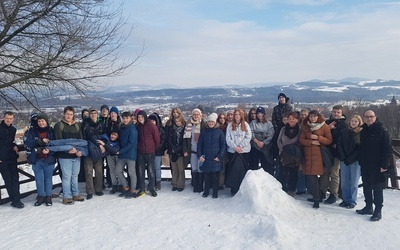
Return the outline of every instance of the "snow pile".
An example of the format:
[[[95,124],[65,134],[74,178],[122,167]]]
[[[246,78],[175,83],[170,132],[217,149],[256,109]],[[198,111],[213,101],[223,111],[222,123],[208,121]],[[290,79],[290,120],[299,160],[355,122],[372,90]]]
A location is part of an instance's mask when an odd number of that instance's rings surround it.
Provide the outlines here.
[[[260,239],[261,238],[272,245],[282,248],[293,246],[304,238],[305,234],[292,226],[298,223],[299,218],[304,217],[304,214],[309,214],[314,211],[309,209],[306,211],[302,205],[282,190],[281,184],[273,177],[262,169],[254,171],[248,171],[241,185],[238,193],[231,201],[232,207],[239,213],[252,214],[259,217],[258,223],[252,231],[252,235]]]

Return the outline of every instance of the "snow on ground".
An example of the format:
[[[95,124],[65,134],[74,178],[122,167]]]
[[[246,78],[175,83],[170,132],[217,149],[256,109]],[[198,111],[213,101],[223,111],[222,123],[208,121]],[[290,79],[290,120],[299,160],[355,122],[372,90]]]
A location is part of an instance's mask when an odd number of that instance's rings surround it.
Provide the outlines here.
[[[378,222],[370,222],[369,217],[356,214],[354,209],[346,209],[338,206],[339,201],[333,205],[321,205],[320,210],[313,209],[307,199],[311,195],[301,195],[294,199],[282,191],[279,183],[262,169],[248,172],[236,197],[231,197],[228,189],[219,192],[219,199],[202,198],[201,194],[193,193],[189,181],[184,192],[172,192],[170,182],[163,182],[159,196],[155,198],[148,195],[135,199],[127,199],[108,194],[109,190],[105,190],[105,195],[101,197],[96,196],[91,200],[64,206],[56,197],[53,207],[34,207],[35,194],[23,199],[26,206],[20,210],[13,208],[8,204],[0,206],[0,249],[178,249],[398,249],[399,244],[398,240],[400,220],[398,205],[400,201],[400,190],[384,190],[384,198],[383,219]],[[361,189],[356,210],[364,206]],[[84,192],[84,183],[80,183],[80,190]]]

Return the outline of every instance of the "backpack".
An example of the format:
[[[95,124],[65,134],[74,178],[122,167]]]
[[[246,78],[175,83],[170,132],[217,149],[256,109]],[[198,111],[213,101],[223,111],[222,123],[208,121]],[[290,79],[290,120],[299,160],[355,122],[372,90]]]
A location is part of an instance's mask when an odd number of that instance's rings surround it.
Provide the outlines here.
[[[294,167],[298,166],[303,163],[304,163],[304,158],[303,154],[302,147],[299,143],[291,143],[293,144],[288,144],[283,147],[282,152],[280,156],[281,162],[284,167]]]

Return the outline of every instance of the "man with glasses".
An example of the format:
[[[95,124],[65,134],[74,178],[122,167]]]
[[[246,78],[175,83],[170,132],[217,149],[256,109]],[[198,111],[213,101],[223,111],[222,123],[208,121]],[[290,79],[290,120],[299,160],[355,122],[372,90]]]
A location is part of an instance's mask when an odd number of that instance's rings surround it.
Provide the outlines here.
[[[362,209],[355,211],[359,214],[366,215],[373,215],[370,219],[372,221],[379,221],[382,217],[381,211],[383,204],[383,190],[385,183],[386,177],[385,175],[387,171],[392,153],[391,144],[387,130],[383,126],[381,122],[377,118],[373,110],[367,110],[363,115],[364,124],[360,133],[359,163],[361,167],[361,173],[363,184],[363,190],[366,206]],[[372,206],[373,202],[375,206],[375,211]]]

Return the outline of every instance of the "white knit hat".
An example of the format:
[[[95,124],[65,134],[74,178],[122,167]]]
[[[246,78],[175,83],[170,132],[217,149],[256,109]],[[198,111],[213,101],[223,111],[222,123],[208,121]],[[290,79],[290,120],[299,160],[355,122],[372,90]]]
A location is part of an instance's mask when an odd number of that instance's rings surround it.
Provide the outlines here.
[[[214,113],[210,114],[207,118],[207,121],[212,121],[216,123],[218,116],[216,113]]]

